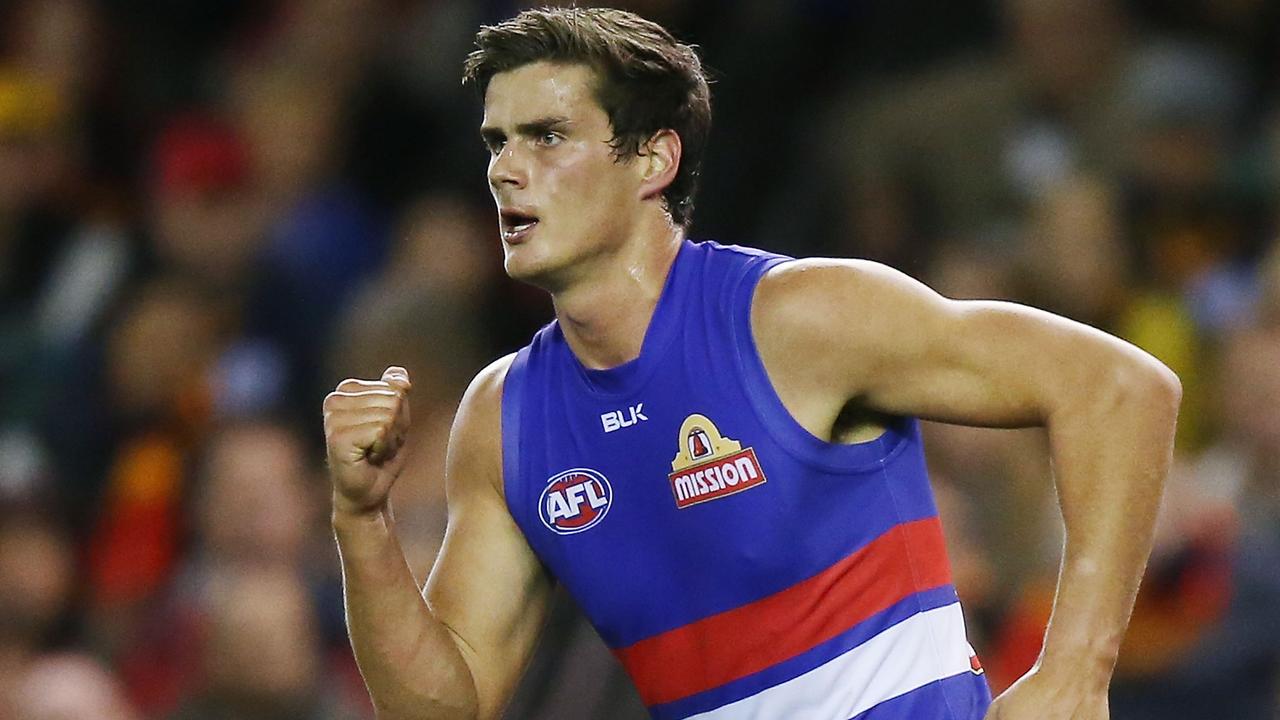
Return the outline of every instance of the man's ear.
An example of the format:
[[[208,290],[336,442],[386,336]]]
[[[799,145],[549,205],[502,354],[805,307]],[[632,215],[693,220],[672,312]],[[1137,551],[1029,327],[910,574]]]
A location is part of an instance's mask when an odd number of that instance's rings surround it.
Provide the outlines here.
[[[679,135],[673,130],[666,129],[656,132],[639,150],[638,165],[642,172],[640,191],[642,199],[648,199],[660,195],[674,180],[678,172],[682,151],[682,146]]]

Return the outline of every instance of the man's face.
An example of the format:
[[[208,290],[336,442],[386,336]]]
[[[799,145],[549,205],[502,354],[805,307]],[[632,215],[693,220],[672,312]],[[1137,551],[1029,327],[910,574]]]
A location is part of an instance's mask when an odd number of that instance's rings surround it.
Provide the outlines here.
[[[587,270],[590,260],[615,249],[624,241],[639,209],[640,179],[635,163],[616,162],[609,141],[614,137],[608,117],[593,96],[595,73],[587,66],[538,62],[493,76],[487,90],[482,135],[491,154],[487,175],[497,208],[508,275],[553,290]]]

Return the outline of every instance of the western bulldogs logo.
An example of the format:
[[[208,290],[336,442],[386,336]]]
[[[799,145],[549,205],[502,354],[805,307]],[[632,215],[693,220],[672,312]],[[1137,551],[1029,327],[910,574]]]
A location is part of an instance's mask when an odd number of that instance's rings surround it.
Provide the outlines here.
[[[599,472],[585,468],[577,468],[562,472],[549,479],[539,499],[539,514],[544,525],[556,534],[567,535],[583,532],[598,524],[606,516],[612,501],[612,489],[607,479]]]

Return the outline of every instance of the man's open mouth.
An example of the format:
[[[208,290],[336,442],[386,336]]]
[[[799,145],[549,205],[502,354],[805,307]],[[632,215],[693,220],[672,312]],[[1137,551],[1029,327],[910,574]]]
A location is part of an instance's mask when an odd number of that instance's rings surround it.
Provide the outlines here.
[[[503,240],[509,242],[517,242],[525,238],[538,222],[538,218],[529,212],[510,209],[500,211],[500,227]]]

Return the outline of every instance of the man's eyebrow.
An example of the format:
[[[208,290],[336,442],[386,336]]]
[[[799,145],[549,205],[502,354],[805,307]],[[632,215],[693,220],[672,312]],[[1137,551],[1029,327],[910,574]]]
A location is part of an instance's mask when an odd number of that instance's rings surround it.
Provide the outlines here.
[[[563,116],[548,116],[521,123],[515,126],[516,134],[527,137],[536,136],[548,131],[560,129],[573,123],[570,118]],[[481,126],[480,131],[481,138],[486,142],[501,140],[507,136],[504,129],[498,126]]]
[[[570,119],[564,116],[547,116],[516,125],[516,132],[521,135],[528,136],[540,135],[544,132],[557,129],[565,125],[571,124]]]

